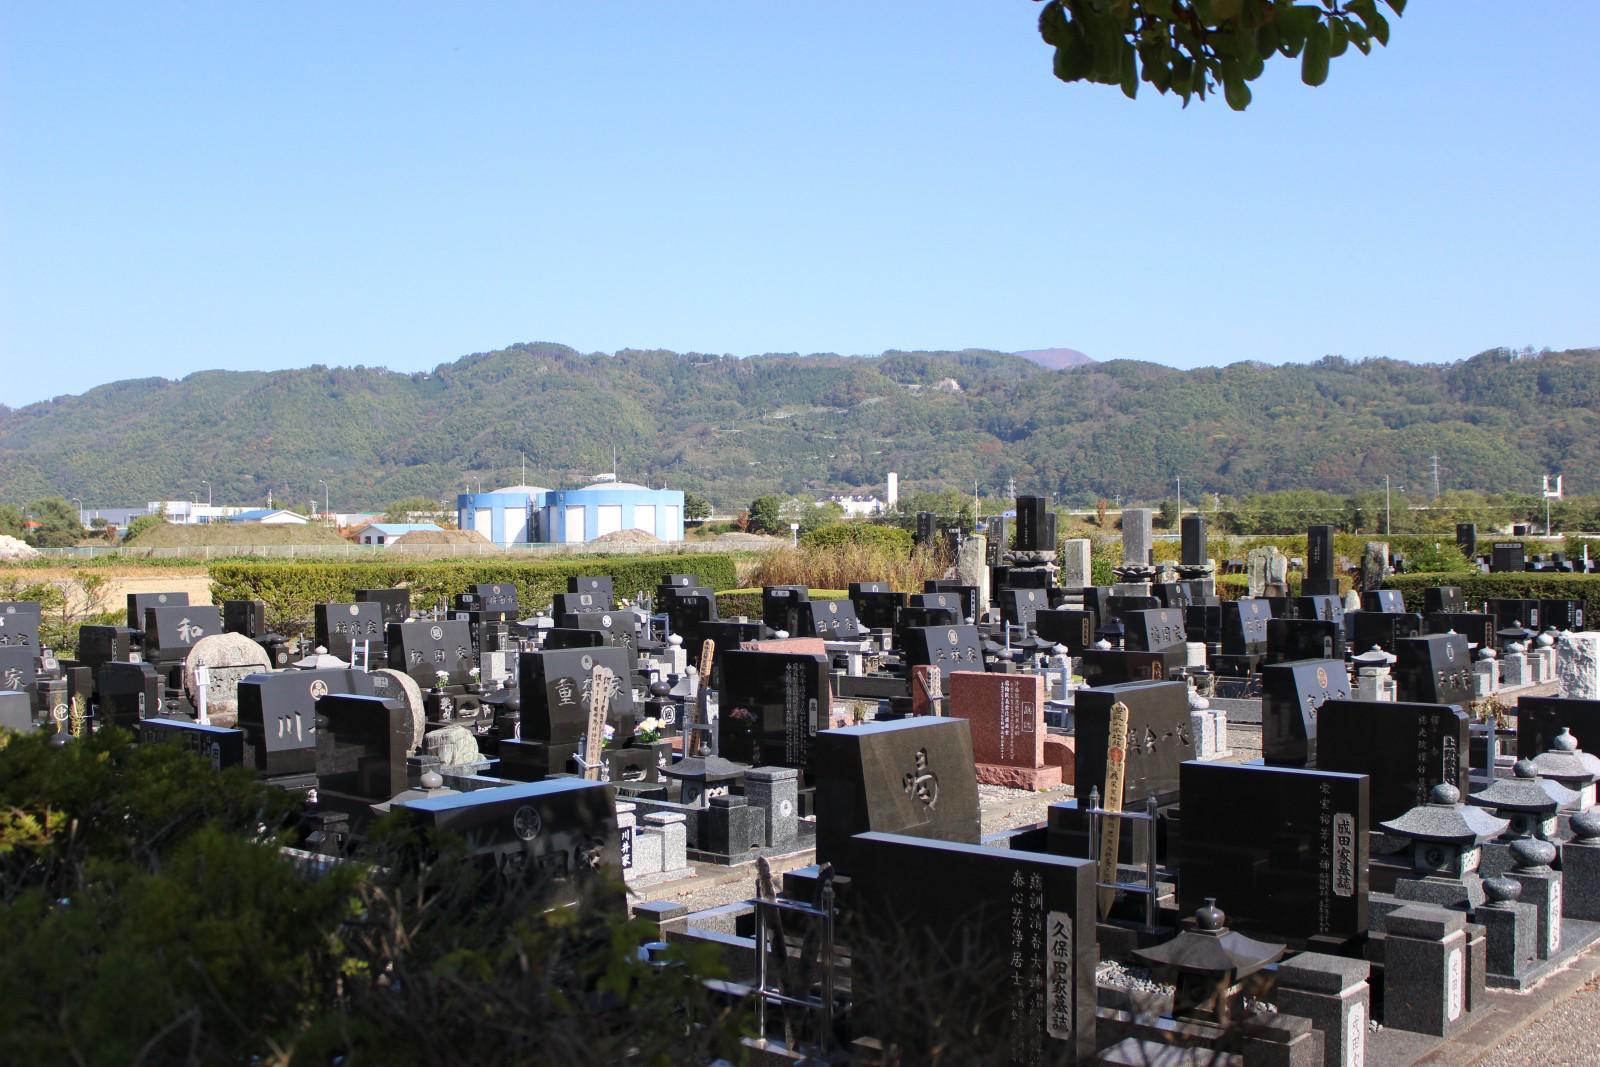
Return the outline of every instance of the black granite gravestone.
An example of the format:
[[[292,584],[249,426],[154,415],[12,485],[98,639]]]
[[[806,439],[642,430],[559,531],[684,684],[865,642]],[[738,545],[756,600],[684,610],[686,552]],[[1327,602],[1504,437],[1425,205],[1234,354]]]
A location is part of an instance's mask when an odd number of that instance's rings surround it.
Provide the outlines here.
[[[809,601],[809,590],[802,586],[769,586],[762,589],[762,622],[773,631],[783,631],[793,637],[800,634],[805,614],[804,603]]]
[[[1434,613],[1424,616],[1424,632],[1432,634],[1458,633],[1466,636],[1470,644],[1483,648],[1494,648],[1496,644],[1496,626],[1494,616],[1486,613],[1462,613]]]
[[[1178,912],[1189,915],[1211,897],[1228,912],[1230,928],[1300,945],[1354,946],[1368,933],[1369,787],[1367,776],[1281,767],[1190,761],[1180,769],[1182,803],[1181,842],[1177,864]]]
[[[1232,655],[1265,655],[1269,645],[1268,623],[1272,617],[1271,606],[1264,599],[1245,598],[1237,601],[1225,602],[1221,605],[1221,652]]]
[[[610,612],[613,608],[612,598],[608,594],[597,592],[568,592],[556,594],[553,598],[552,615],[558,619],[577,614]]]
[[[581,900],[585,908],[624,911],[626,901],[621,891],[622,861],[612,788],[604,783],[577,779],[554,780],[496,787],[440,797],[428,797],[395,802],[390,815],[413,827],[466,840],[469,860],[490,867],[508,881],[521,882],[545,891],[544,907],[575,905]]]
[[[329,693],[315,704],[318,723],[315,760],[319,791],[325,796],[330,792],[374,802],[387,801],[407,788],[406,758],[412,730],[411,717],[401,701],[370,695]]]
[[[39,652],[36,646],[19,645],[0,645],[0,690],[23,690],[33,686],[37,678],[37,666],[36,662]]]
[[[1268,649],[1266,659],[1267,663],[1279,663],[1307,659],[1334,659],[1343,657],[1344,651],[1340,624],[1323,620],[1294,618],[1290,619],[1271,618],[1267,621]]]
[[[684,587],[668,600],[658,602],[658,608],[667,614],[669,633],[676,633],[685,638],[686,645],[693,645],[702,639],[705,625],[719,619],[714,592],[704,587]]]
[[[1580,631],[1585,628],[1584,607],[1585,601],[1577,599],[1540,599],[1539,604],[1539,616],[1542,628],[1552,627],[1559,631]]]
[[[852,583],[850,598],[860,624],[871,630],[891,630],[896,627],[900,611],[906,604],[905,594],[884,589],[864,588],[868,586],[886,585],[888,583]]]
[[[1554,740],[1564,727],[1569,729],[1578,742],[1578,748],[1587,753],[1600,752],[1600,700],[1529,695],[1521,697],[1516,705],[1517,725],[1517,755],[1519,759],[1530,759],[1552,749]]]
[[[839,873],[851,873],[854,854],[853,836],[870,830],[977,845],[981,836],[978,799],[969,723],[966,719],[922,716],[819,732],[812,761],[815,772],[816,858],[819,863],[833,863]]]
[[[562,614],[557,617],[558,626],[568,629],[596,631],[603,635],[603,644],[625,650],[632,656],[636,650],[637,640],[636,617],[631,611],[603,611]]]
[[[1466,609],[1464,597],[1460,588],[1453,586],[1440,586],[1423,589],[1424,616],[1446,612],[1450,614],[1464,613]]]
[[[1335,699],[1324,702],[1318,714],[1317,769],[1369,775],[1370,814],[1375,823],[1394,818],[1426,802],[1433,787],[1446,782],[1464,793],[1468,792],[1469,718],[1459,706]]]
[[[37,728],[32,711],[32,703],[27,693],[19,691],[0,689],[0,731],[31,732]]]
[[[238,683],[238,723],[246,743],[246,762],[267,777],[308,774],[316,771],[316,711],[319,701],[331,694],[373,694],[372,675],[361,671],[339,669],[295,670],[248,675]],[[101,681],[102,695],[106,684],[105,671],[119,665],[108,665],[102,669]]]
[[[1468,523],[1458,523],[1456,527],[1455,540],[1456,546],[1469,561],[1476,559],[1477,555],[1477,529],[1476,524]]]
[[[126,627],[114,626],[86,625],[79,629],[78,662],[97,669],[102,664],[108,662],[128,662],[134,648],[133,639],[134,631]]]
[[[978,586],[963,584],[959,579],[927,579],[924,584],[924,593],[954,593],[960,595],[960,609],[963,619],[970,618],[976,620],[978,616]]]
[[[1041,610],[1049,610],[1048,605],[1049,601],[1047,591],[1040,589],[1006,588],[998,591],[997,597],[1003,621],[1014,626],[1020,626],[1031,632],[1035,629],[1037,613]]]
[[[1177,800],[1179,765],[1199,755],[1192,731],[1186,685],[1180,682],[1160,681],[1127,683],[1077,690],[1074,706],[1076,733],[1074,772],[1078,793],[1086,798],[1091,787],[1105,788],[1111,709],[1119,701],[1129,709],[1128,743],[1125,752],[1123,806],[1141,804],[1152,795],[1163,805]]]
[[[866,635],[856,615],[853,604],[848,600],[830,599],[806,602],[807,612],[802,615],[802,630],[800,636],[815,636],[826,640],[843,641],[859,640]]]
[[[1361,610],[1365,612],[1390,613],[1402,613],[1406,611],[1403,591],[1394,589],[1365,590],[1361,595],[1362,603]]]
[[[470,586],[466,595],[472,597],[471,606],[464,609],[485,612],[499,617],[501,621],[514,621],[519,613],[519,600],[516,586],[511,583],[479,583]]]
[[[128,628],[142,631],[145,624],[145,612],[147,608],[154,607],[185,606],[189,604],[188,594],[183,592],[160,592],[156,593],[127,593]]]
[[[39,648],[39,632],[42,619],[42,608],[37,602],[25,601],[0,602],[0,647],[24,647],[35,649]]]
[[[356,642],[368,641],[369,667],[383,666],[376,661],[386,654],[386,635],[382,605],[370,602],[350,603],[323,603],[314,606],[314,637],[316,644],[326,649],[329,654],[348,663],[352,662]]]
[[[1468,705],[1474,698],[1473,672],[1467,638],[1459,633],[1413,637],[1397,640],[1395,652],[1397,660],[1392,669],[1399,700],[1417,703]]]
[[[1072,655],[1079,656],[1094,645],[1096,626],[1094,613],[1089,610],[1060,608],[1040,610],[1036,615],[1034,623],[1035,633],[1041,638],[1066,647]]]
[[[1365,610],[1346,614],[1345,625],[1352,650],[1359,654],[1375,646],[1392,652],[1398,640],[1419,635],[1422,631],[1423,621],[1421,616],[1413,613]]]
[[[449,685],[462,685],[471,681],[471,672],[475,665],[470,628],[465,620],[440,620],[389,624],[386,635],[387,664],[408,674],[424,689],[437,686],[439,672],[445,673]]]
[[[269,632],[266,620],[266,603],[260,600],[241,599],[223,601],[221,611],[224,632],[238,634],[252,638],[262,636]]]
[[[1334,595],[1338,593],[1338,582],[1335,573],[1334,546],[1334,528],[1330,525],[1312,525],[1308,530],[1306,567],[1302,582],[1302,595],[1307,596],[1319,596]]]
[[[1166,654],[1115,649],[1105,650],[1090,648],[1081,653],[1079,671],[1086,684],[1092,687],[1102,687],[1133,682],[1155,681],[1163,682],[1168,680]]]
[[[144,625],[144,654],[146,659],[160,663],[178,662],[184,660],[195,643],[203,637],[222,633],[222,624],[219,610],[210,604],[146,607]]]
[[[906,627],[900,633],[899,639],[906,666],[931,665],[939,668],[945,687],[943,691],[948,692],[949,675],[956,670],[984,670],[980,639],[976,627],[971,625],[951,625],[947,626]]]
[[[162,709],[162,678],[149,663],[108,661],[99,666],[96,673],[96,689],[99,703],[97,717],[101,722],[133,729],[142,717],[159,715]]]
[[[1162,654],[1166,670],[1185,666],[1187,653],[1187,635],[1183,611],[1177,607],[1125,612],[1122,616],[1124,628],[1124,643],[1127,650]]]
[[[1016,548],[1019,552],[1055,551],[1057,544],[1057,520],[1046,499],[1038,496],[1018,496],[1016,500],[1017,521]]]
[[[585,576],[568,576],[567,591],[573,593],[601,594],[606,598],[608,610],[614,602],[614,586],[613,579],[608,576],[583,575]]]
[[[359,603],[375,603],[379,605],[384,626],[406,622],[410,617],[410,590],[406,588],[374,588],[354,590],[354,600]]]
[[[981,1062],[1017,1067],[1090,1062],[1095,1054],[1095,974],[1099,958],[1095,918],[1095,873],[1089,861],[1037,853],[991,849],[890,833],[868,832],[854,837],[848,936],[852,949],[852,1021],[855,1032],[893,1045],[910,1062],[934,1062],[938,1050],[956,1033],[986,1050]],[[920,1005],[904,998],[905,985],[910,975],[939,975],[948,1028],[931,1026]]]
[[[1305,659],[1263,666],[1261,671],[1262,691],[1262,758],[1269,764],[1303,766],[1315,762],[1318,710],[1327,699],[1350,699],[1351,693],[1348,671],[1343,660]]]
[[[586,629],[559,627],[551,627],[543,630],[542,649],[550,651],[579,648],[597,648],[606,646],[606,633],[598,629]]]
[[[722,658],[726,653],[740,648],[744,642],[760,640],[763,634],[764,624],[755,620],[740,622],[733,620],[721,619],[702,623],[699,628],[698,641],[711,640],[716,651],[713,661],[713,681],[720,689],[721,665]],[[685,647],[688,651],[691,662],[698,664],[700,646],[686,641]]]
[[[1511,542],[1495,542],[1492,546],[1490,562],[1490,571],[1494,573],[1514,572],[1519,573],[1525,571],[1525,549],[1522,542],[1513,541]]]
[[[616,737],[631,737],[637,712],[633,699],[631,654],[617,646],[523,652],[518,659],[522,740],[557,745],[575,745],[584,737],[591,705],[593,668],[598,665],[611,671],[615,679],[606,721],[613,726]]]
[[[138,722],[138,736],[142,743],[176,743],[195,753],[217,770],[244,765],[245,755],[245,739],[243,730],[202,724],[181,719],[149,718]]]
[[[1207,527],[1202,515],[1184,515],[1180,522],[1180,563],[1185,567],[1202,566],[1208,563]]]
[[[1485,601],[1485,611],[1496,619],[1496,629],[1506,628],[1518,622],[1526,628],[1536,630],[1543,629],[1539,611],[1540,601],[1536,599],[1510,598],[1498,598]]]
[[[811,763],[813,745],[819,731],[827,728],[831,706],[827,658],[820,656],[786,652],[732,650],[721,656],[721,687],[718,693],[718,753],[726,759],[753,765],[807,768]]]

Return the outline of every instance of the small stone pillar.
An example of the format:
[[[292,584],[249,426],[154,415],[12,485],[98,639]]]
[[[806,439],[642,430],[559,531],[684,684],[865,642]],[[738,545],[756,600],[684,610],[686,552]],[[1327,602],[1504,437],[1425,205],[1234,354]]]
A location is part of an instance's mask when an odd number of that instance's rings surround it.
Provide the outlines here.
[[[1600,921],[1600,812],[1589,811],[1571,816],[1570,825],[1573,839],[1561,847],[1562,883],[1562,916],[1587,921]]]
[[[1521,899],[1535,908],[1538,922],[1536,953],[1539,959],[1549,959],[1559,951],[1561,930],[1561,877],[1549,866],[1556,859],[1556,847],[1549,842],[1530,837],[1516,840],[1510,846],[1514,867],[1505,875],[1521,885]]]
[[[1556,652],[1555,648],[1556,634],[1552,631],[1548,630],[1538,636],[1529,652],[1534,684],[1545,685],[1556,680]]]
[[[1497,692],[1499,687],[1497,653],[1493,648],[1485,646],[1479,649],[1478,658],[1473,664],[1474,686],[1474,696],[1478,699],[1487,698]]]
[[[1521,884],[1507,877],[1498,876],[1485,880],[1484,886],[1487,899],[1475,912],[1476,921],[1485,928],[1487,945],[1486,965],[1489,973],[1519,985],[1524,974],[1534,965],[1538,919],[1533,905],[1520,902]]]
[[[687,868],[687,819],[683,813],[676,812],[648,813],[642,818],[646,833],[659,833],[662,840],[662,851],[661,870],[665,873]]]
[[[1521,642],[1515,641],[1507,645],[1507,650],[1501,661],[1501,685],[1507,689],[1532,684],[1532,673],[1525,647]]]
[[[1468,976],[1465,916],[1460,912],[1430,905],[1411,904],[1394,910],[1386,918],[1385,975],[1385,1026],[1442,1037],[1453,1034],[1465,1020]]]
[[[755,767],[745,773],[745,795],[750,805],[764,811],[765,844],[775,849],[792,849],[798,846],[798,769],[786,767]]]
[[[1366,1046],[1370,1016],[1369,965],[1366,961],[1308,952],[1290,958],[1279,965],[1274,1000],[1279,1011],[1308,1018],[1321,1037],[1324,1051],[1323,1062],[1328,1067],[1362,1067],[1366,1062]]]

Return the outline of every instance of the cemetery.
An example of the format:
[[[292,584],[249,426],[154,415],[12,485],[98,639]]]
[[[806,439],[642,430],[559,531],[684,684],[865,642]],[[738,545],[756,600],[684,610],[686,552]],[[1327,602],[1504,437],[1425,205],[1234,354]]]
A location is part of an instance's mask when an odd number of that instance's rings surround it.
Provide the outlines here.
[[[948,546],[952,568],[916,591],[863,580],[836,597],[799,585],[768,585],[727,615],[729,575],[689,573],[684,556],[606,569],[574,561],[561,589],[537,596],[484,563],[471,583],[339,589],[308,579],[292,599],[194,603],[181,591],[130,594],[116,625],[83,625],[70,660],[41,644],[38,604],[0,603],[0,730],[40,735],[55,760],[124,731],[135,752],[185,751],[232,780],[261,784],[282,808],[283,853],[311,886],[378,868],[461,876],[487,909],[512,885],[536,893],[539,912],[636,923],[638,965],[667,969],[693,957],[695,997],[663,1010],[658,1035],[705,1033],[738,1011],[737,1056],[750,1063],[1243,1064],[1409,1064],[1440,1053],[1511,996],[1533,1004],[1600,939],[1600,633],[1585,629],[1583,599],[1477,596],[1460,586],[1407,586],[1380,545],[1358,563],[1336,553],[1332,526],[1311,526],[1303,561],[1268,546],[1222,564],[1210,557],[1204,516],[1182,515],[1179,560],[1156,562],[1151,511],[1124,511],[1121,560],[1108,584],[1093,583],[1087,541],[1060,540],[1045,499],[1021,496],[1014,517]],[[1481,554],[1482,580],[1543,565],[1499,543]],[[925,543],[949,537],[927,514],[916,534]],[[1245,574],[1243,596],[1218,584],[1228,568]],[[986,831],[996,803],[1023,814]]]

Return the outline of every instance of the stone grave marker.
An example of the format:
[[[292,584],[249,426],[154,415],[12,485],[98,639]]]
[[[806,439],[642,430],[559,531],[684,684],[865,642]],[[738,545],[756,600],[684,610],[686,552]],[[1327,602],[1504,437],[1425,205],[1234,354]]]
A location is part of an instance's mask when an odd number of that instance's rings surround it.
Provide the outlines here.
[[[223,633],[219,609],[210,605],[172,605],[146,608],[144,626],[144,656],[152,662],[174,663],[183,661],[202,637]]]
[[[410,717],[400,702],[371,695],[329,693],[317,702],[316,714],[327,726],[316,731],[316,770],[319,791],[329,791],[374,801],[387,801],[407,788],[406,758],[411,734]]]
[[[228,633],[254,638],[266,635],[269,631],[266,619],[266,605],[264,601],[248,599],[225,600],[221,607],[223,630]]]
[[[1125,612],[1122,616],[1125,646],[1127,650],[1162,654],[1166,669],[1185,666],[1187,654],[1187,635],[1183,610],[1177,607]]]
[[[1403,591],[1394,589],[1378,589],[1362,592],[1362,612],[1406,613]]]
[[[1540,599],[1539,604],[1539,617],[1543,627],[1552,627],[1559,631],[1583,631],[1585,626],[1584,615],[1584,601],[1576,599]]]
[[[108,661],[98,667],[96,678],[96,688],[99,700],[98,717],[103,721],[131,729],[144,717],[160,715],[162,709],[163,685],[162,678],[149,663]],[[8,688],[3,679],[5,650],[0,648],[0,689]]]
[[[128,627],[134,630],[142,631],[145,625],[145,610],[151,607],[187,606],[189,603],[188,594],[183,592],[159,592],[155,593],[127,593]]]
[[[1536,599],[1516,598],[1499,598],[1486,600],[1485,611],[1496,619],[1496,629],[1509,627],[1514,623],[1520,623],[1528,629],[1539,630],[1543,626],[1540,616],[1540,601]]]
[[[753,765],[803,768],[811,766],[815,738],[826,728],[831,708],[828,661],[824,656],[795,652],[776,652],[735,649],[721,656],[722,684],[718,694],[718,753],[726,759]]]
[[[369,680],[373,694],[388,700],[397,700],[406,708],[411,726],[411,731],[408,751],[413,753],[421,746],[426,728],[424,697],[420,687],[409,675],[392,668],[380,668],[369,673]]]
[[[487,788],[456,794],[398,801],[391,808],[391,815],[419,828],[468,840],[471,860],[495,870],[503,879],[545,887],[549,893],[544,902],[547,907],[582,905],[621,911],[626,903],[620,888],[623,865],[613,791],[608,784],[569,778]]]
[[[522,739],[558,746],[577,746],[583,737],[592,703],[592,676],[595,666],[604,666],[622,683],[611,696],[608,718],[618,737],[631,737],[636,716],[631,686],[631,665],[627,651],[613,647],[522,652],[519,659]]]
[[[387,664],[408,673],[424,690],[437,687],[439,671],[447,674],[447,684],[463,685],[471,681],[471,671],[476,665],[473,658],[470,629],[466,621],[441,619],[392,624],[387,628],[386,641]]]
[[[1153,513],[1151,509],[1136,508],[1122,510],[1123,566],[1149,567],[1153,565]]]
[[[1272,618],[1267,621],[1268,647],[1267,661],[1272,664],[1307,659],[1342,659],[1344,652],[1343,638],[1340,624],[1327,620],[1296,618],[1288,619]]]
[[[1085,609],[1058,608],[1041,610],[1036,614],[1034,622],[1035,633],[1041,638],[1065,646],[1072,655],[1079,656],[1094,645],[1096,626],[1094,611]]]
[[[19,691],[32,687],[37,679],[37,665],[38,649],[36,645],[19,645],[0,645],[0,690]]]
[[[1263,655],[1268,651],[1269,639],[1268,624],[1272,618],[1271,605],[1265,600],[1252,598],[1222,603],[1221,608],[1221,650],[1226,655]]]
[[[349,603],[322,603],[314,606],[314,637],[316,644],[326,649],[327,653],[347,663],[354,663],[354,647],[356,642],[367,640],[369,653],[375,667],[386,653],[386,635],[381,604],[368,602]]]
[[[195,753],[217,770],[244,765],[245,755],[244,732],[239,729],[198,723],[180,719],[150,718],[138,722],[138,735],[141,743],[176,743]]]
[[[41,606],[37,602],[21,601],[0,602],[0,647],[23,647],[34,649],[39,648],[39,633],[42,616]]]
[[[1041,589],[1002,588],[997,595],[1003,621],[1016,626],[1020,626],[1031,633],[1035,629],[1037,612],[1049,609],[1048,591]]]
[[[826,640],[843,641],[859,640],[866,635],[856,615],[853,604],[847,599],[808,601],[809,614],[802,615],[803,627],[801,636],[817,636]]]
[[[1088,861],[1037,853],[993,849],[891,833],[869,832],[855,836],[851,897],[852,992],[858,1032],[893,1040],[913,1062],[930,1062],[941,1037],[902,995],[909,975],[947,975],[939,995],[960,1022],[952,1027],[981,1042],[992,1055],[982,1061],[1015,1067],[1090,1062],[1095,1054],[1095,973],[1099,957],[1094,911],[1095,875]]]
[[[1314,763],[1316,757],[1318,713],[1323,703],[1331,699],[1348,699],[1352,696],[1348,672],[1343,660],[1306,659],[1267,665],[1262,668],[1262,758],[1269,764],[1300,766]]]
[[[1467,611],[1463,594],[1459,587],[1451,586],[1441,586],[1423,589],[1424,616],[1441,613],[1462,613]]]
[[[373,693],[369,676],[363,672],[342,669],[294,670],[252,675],[238,681],[238,726],[244,733],[247,746],[247,761],[262,775],[272,777],[313,774],[316,770],[316,709],[319,701],[331,693]]]
[[[1442,634],[1453,632],[1465,635],[1470,643],[1480,648],[1496,648],[1496,625],[1494,616],[1486,613],[1458,613],[1432,613],[1424,616],[1424,632],[1431,634]]]
[[[769,586],[762,589],[762,622],[773,631],[781,630],[792,636],[800,636],[804,617],[804,604],[809,601],[809,590],[802,586]]]
[[[406,622],[411,617],[410,604],[410,590],[406,588],[375,588],[354,590],[354,600],[359,603],[375,603],[379,605],[385,630],[388,625]]]
[[[1340,945],[1359,941],[1369,931],[1368,883],[1370,812],[1368,779],[1362,775],[1259,765],[1191,761],[1181,766],[1182,845],[1177,863],[1179,913],[1189,913],[1212,897],[1226,907],[1231,927],[1292,942]]]
[[[571,593],[578,593],[599,594],[605,596],[607,603],[607,609],[614,605],[614,583],[612,577],[606,576],[583,575],[585,576],[569,576],[567,590]]]
[[[1468,705],[1474,698],[1473,674],[1468,639],[1460,634],[1438,634],[1400,639],[1396,643],[1395,653],[1397,660],[1392,670],[1396,681],[1398,700],[1419,703]]]
[[[558,624],[561,628],[596,631],[603,635],[602,643],[607,646],[625,649],[631,655],[636,652],[637,644],[636,617],[629,611],[600,611],[558,615]]]
[[[978,782],[1037,791],[1061,785],[1061,768],[1044,763],[1044,681],[1038,675],[957,671],[951,674],[948,714],[969,720]]]
[[[1519,759],[1531,759],[1552,749],[1554,740],[1566,727],[1577,740],[1579,749],[1588,752],[1600,751],[1600,700],[1527,695],[1520,698],[1515,709],[1517,717],[1517,755]]]
[[[825,731],[817,734],[814,757],[817,863],[833,863],[838,872],[848,874],[853,868],[854,836],[871,830],[971,844],[980,842],[980,825],[977,788],[969,723],[965,719],[949,717],[910,717]]]
[[[1338,583],[1335,571],[1334,548],[1334,527],[1330,525],[1311,525],[1308,530],[1308,542],[1306,568],[1302,581],[1302,595],[1307,596],[1317,596],[1338,594]]]
[[[1108,744],[1113,705],[1121,701],[1129,710],[1128,744],[1125,753],[1124,806],[1129,809],[1141,806],[1150,795],[1163,805],[1177,800],[1179,766],[1198,755],[1192,728],[1186,687],[1182,682],[1150,681],[1125,683],[1077,690],[1074,709],[1077,734],[1074,755],[1075,789],[1086,798],[1091,787],[1105,788]]]
[[[902,631],[900,643],[907,667],[922,665],[936,666],[943,676],[944,691],[949,692],[949,676],[955,670],[982,670],[984,663],[981,648],[981,640],[975,626],[962,624],[946,626],[908,627]]]
[[[1050,509],[1046,499],[1038,496],[1018,496],[1016,500],[1016,550],[1020,552],[1053,552],[1056,548],[1057,517]]]
[[[198,669],[206,668],[206,708],[213,725],[224,727],[235,724],[238,711],[238,685],[245,677],[272,669],[266,653],[258,643],[247,636],[237,633],[217,633],[204,636],[194,644],[185,660],[183,676],[184,686],[191,702],[197,709],[200,705]]]
[[[1115,649],[1105,650],[1090,648],[1080,654],[1080,673],[1090,687],[1104,687],[1126,683],[1167,680],[1166,654]]]
[[[1491,546],[1490,569],[1491,573],[1523,572],[1525,568],[1525,549],[1522,542],[1513,541],[1509,542],[1496,542]]]
[[[1445,782],[1467,793],[1470,718],[1459,706],[1331,699],[1324,702],[1318,714],[1317,769],[1369,776],[1370,817],[1375,821],[1391,820],[1426,802],[1433,787]]]
[[[850,598],[860,624],[868,629],[879,630],[892,630],[896,626],[899,612],[906,604],[905,594],[891,591],[886,582],[852,583],[850,587]]]

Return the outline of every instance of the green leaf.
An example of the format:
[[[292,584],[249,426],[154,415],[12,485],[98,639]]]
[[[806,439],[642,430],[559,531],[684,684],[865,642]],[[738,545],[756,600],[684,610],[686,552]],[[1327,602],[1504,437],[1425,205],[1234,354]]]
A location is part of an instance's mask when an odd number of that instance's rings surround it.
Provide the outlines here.
[[[1348,23],[1343,17],[1332,19],[1330,26],[1332,41],[1330,56],[1337,57],[1341,55],[1346,51],[1350,40]]]
[[[1225,99],[1229,107],[1236,111],[1244,111],[1250,103],[1252,94],[1244,79],[1241,65],[1237,61],[1229,60],[1222,64],[1222,77]]]
[[[1381,14],[1374,12],[1372,18],[1367,21],[1367,26],[1376,40],[1382,45],[1387,46],[1389,38],[1389,23]]]
[[[1385,0],[1396,15],[1403,15],[1407,0]]]
[[[1121,53],[1120,76],[1120,83],[1123,93],[1130,99],[1135,99],[1138,91],[1139,73],[1139,66],[1136,54],[1130,42]]]
[[[1325,24],[1320,24],[1309,34],[1305,52],[1302,58],[1302,79],[1305,84],[1314,87],[1322,85],[1327,79],[1332,40],[1331,32]]]
[[[1068,19],[1060,0],[1050,0],[1041,11],[1038,24],[1040,35],[1046,43],[1054,47],[1061,47],[1069,38]]]

